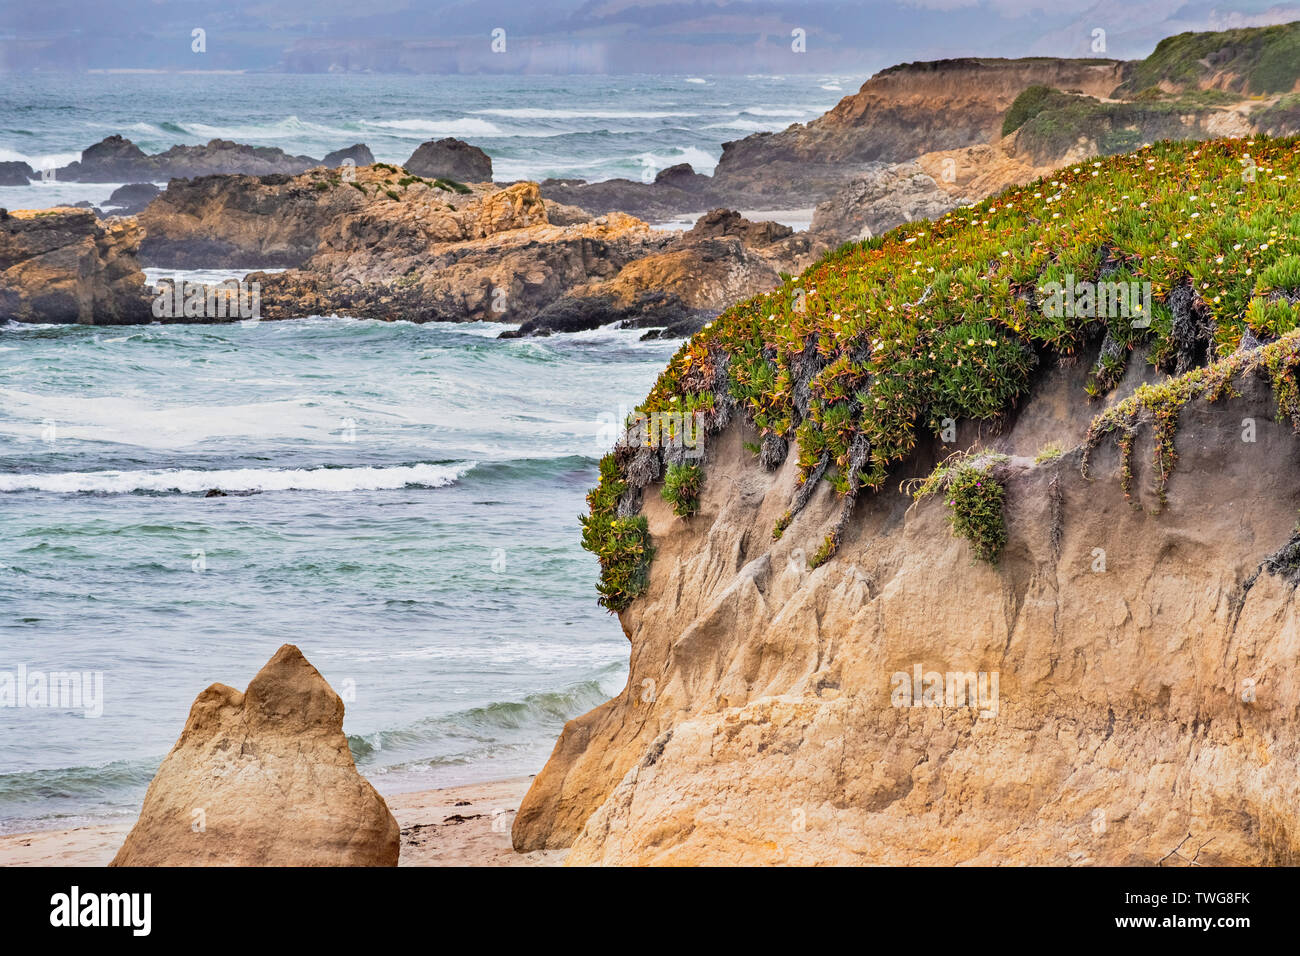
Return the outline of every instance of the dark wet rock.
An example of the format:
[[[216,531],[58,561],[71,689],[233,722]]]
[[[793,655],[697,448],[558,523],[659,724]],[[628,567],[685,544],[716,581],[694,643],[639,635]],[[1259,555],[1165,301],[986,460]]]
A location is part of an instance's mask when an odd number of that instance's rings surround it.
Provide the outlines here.
[[[161,193],[161,189],[153,183],[136,183],[123,186],[114,190],[105,204],[105,208],[113,215],[135,215],[143,211],[146,206]]]
[[[323,165],[330,168],[337,168],[347,160],[351,160],[351,165],[362,166],[372,165],[375,161],[373,154],[365,144],[359,143],[346,148],[327,153],[322,161]]]
[[[218,174],[236,174],[259,175],[274,173],[296,174],[321,163],[309,156],[291,156],[279,148],[250,146],[216,138],[204,145],[178,145],[156,155],[147,155],[130,140],[114,134],[82,151],[81,159],[57,170],[56,179],[64,181],[97,182],[161,182],[176,178],[188,178]]]
[[[685,238],[711,238],[733,236],[754,247],[768,246],[787,238],[795,233],[791,227],[770,221],[754,222],[743,217],[739,212],[722,208],[717,208],[700,217],[692,228],[685,233]]]
[[[473,183],[490,182],[492,178],[492,161],[484,151],[461,140],[449,137],[436,141],[429,141],[420,145],[403,166],[410,173],[428,178],[450,180],[461,183]]]
[[[680,164],[660,172],[653,182],[642,182],[625,179],[614,179],[593,183],[569,179],[548,179],[539,184],[545,199],[577,206],[597,215],[620,211],[651,221],[672,219],[728,203],[713,186],[712,178],[694,172],[688,164]]]
[[[25,162],[13,161],[0,162],[0,186],[23,186],[39,176],[34,169]]]

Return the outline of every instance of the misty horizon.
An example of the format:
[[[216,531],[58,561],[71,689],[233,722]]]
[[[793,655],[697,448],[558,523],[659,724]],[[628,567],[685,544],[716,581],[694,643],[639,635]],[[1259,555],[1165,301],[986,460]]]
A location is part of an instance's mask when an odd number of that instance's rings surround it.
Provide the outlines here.
[[[1162,38],[1179,33],[1277,24],[1300,19],[1300,4],[1245,2],[1226,8],[1211,3],[1164,0],[1135,6],[1110,0],[1045,4],[1035,0],[892,0],[859,4],[828,0],[697,0],[690,2],[563,0],[413,3],[409,0],[378,0],[363,9],[337,2],[307,4],[294,0],[270,7],[241,0],[198,5],[161,5],[133,0],[95,4],[86,0],[57,0],[38,9],[13,6],[0,13],[0,73],[81,72],[496,74],[541,75],[592,74],[763,74],[870,73],[900,63],[961,57],[1101,57],[1132,60],[1148,55]]]

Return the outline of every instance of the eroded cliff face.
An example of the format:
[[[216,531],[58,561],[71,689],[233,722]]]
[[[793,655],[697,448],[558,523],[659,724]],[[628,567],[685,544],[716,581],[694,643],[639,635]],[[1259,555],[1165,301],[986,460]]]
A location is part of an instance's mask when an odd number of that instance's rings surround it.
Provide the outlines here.
[[[651,484],[643,503],[657,551],[648,592],[620,616],[631,645],[630,678],[622,695],[568,724],[519,811],[513,832],[517,850],[571,845],[570,864],[1140,864],[1300,863],[1300,742],[1296,734],[1300,621],[1287,561],[1261,566],[1292,540],[1300,494],[1294,482],[1300,447],[1257,369],[1234,383],[1238,396],[1184,407],[1166,507],[1152,493],[1150,429],[1137,437],[1133,504],[1120,490],[1121,455],[1110,445],[1097,448],[1084,478],[1081,444],[1097,405],[1082,401],[1083,365],[1049,371],[1002,435],[961,433],[951,446],[935,440],[879,494],[861,496],[837,557],[811,571],[806,557],[838,518],[840,503],[824,483],[778,542],[771,531],[796,491],[795,455],[769,473],[742,444],[758,437],[737,420],[711,441],[699,515],[677,519]],[[1005,453],[1007,547],[996,567],[974,561],[969,543],[952,535],[942,499],[912,500],[894,489],[958,447],[976,444]],[[900,706],[899,687],[919,668],[922,674],[986,676],[979,706]],[[1033,460],[1051,442],[1065,450],[1057,459]],[[1115,397],[1131,391],[1143,373],[1132,370]]]
[[[112,324],[149,321],[150,301],[136,256],[144,234],[134,218],[99,220],[90,210],[58,207],[46,210],[0,211],[0,320],[49,323]]]

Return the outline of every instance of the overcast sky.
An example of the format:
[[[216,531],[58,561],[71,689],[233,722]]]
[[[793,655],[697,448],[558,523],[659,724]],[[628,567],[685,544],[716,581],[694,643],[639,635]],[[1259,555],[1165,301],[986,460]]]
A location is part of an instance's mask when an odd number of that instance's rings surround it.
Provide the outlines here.
[[[6,0],[0,7],[0,71],[107,69],[572,73],[577,72],[741,73],[759,72],[866,73],[900,62],[956,56],[1145,56],[1162,37],[1184,31],[1270,24],[1300,19],[1300,2],[1203,2],[1199,0],[680,0],[196,0]]]

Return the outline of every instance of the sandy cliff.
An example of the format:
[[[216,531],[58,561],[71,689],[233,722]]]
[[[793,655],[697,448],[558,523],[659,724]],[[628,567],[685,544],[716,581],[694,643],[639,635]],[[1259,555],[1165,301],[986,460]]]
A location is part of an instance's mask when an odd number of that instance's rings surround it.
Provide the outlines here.
[[[1163,145],[1078,168],[943,217],[835,252],[777,291],[730,309],[676,355],[642,407],[653,414],[698,409],[709,438],[697,462],[679,446],[632,436],[603,461],[583,540],[602,559],[601,600],[618,611],[631,648],[625,692],[567,726],[521,807],[512,832],[517,850],[572,846],[568,863],[1154,864],[1158,862],[1277,864],[1300,862],[1299,612],[1300,538],[1295,470],[1300,461],[1300,256],[1277,211],[1289,209],[1300,142]],[[1152,301],[1133,312],[1056,309],[1050,285],[1143,275],[1156,287]],[[1244,150],[1267,172],[1241,177]]]
[[[917,504],[893,490],[863,502],[836,560],[809,572],[805,549],[835,523],[840,505],[828,486],[821,489],[779,542],[769,532],[795,492],[795,458],[769,473],[741,446],[758,435],[737,423],[713,443],[700,513],[684,523],[650,494],[644,504],[657,550],[648,595],[621,616],[632,648],[629,685],[620,697],[568,725],[514,825],[518,849],[573,845],[569,863],[1039,863],[1153,864],[1180,845],[1203,863],[1295,863],[1300,860],[1300,741],[1296,733],[1300,631],[1294,583],[1259,566],[1291,540],[1300,494],[1289,477],[1300,463],[1300,445],[1253,373],[1240,387],[1243,397],[1186,411],[1178,442],[1181,461],[1163,513],[1131,508],[1120,487],[1118,454],[1098,453],[1087,480],[1079,471],[1088,417],[1071,398],[1081,376],[1060,370],[1007,433],[984,443],[1013,456],[1006,468],[1009,546],[997,568],[973,562],[969,545],[948,532],[940,500]],[[981,717],[976,707],[893,707],[894,674],[980,672],[999,675],[996,716]],[[1034,465],[1035,453],[1053,439],[1070,449],[1061,459]],[[1257,421],[1257,442],[1243,444],[1241,421]]]

